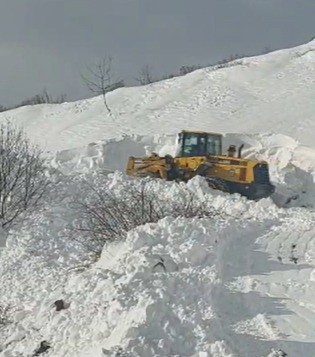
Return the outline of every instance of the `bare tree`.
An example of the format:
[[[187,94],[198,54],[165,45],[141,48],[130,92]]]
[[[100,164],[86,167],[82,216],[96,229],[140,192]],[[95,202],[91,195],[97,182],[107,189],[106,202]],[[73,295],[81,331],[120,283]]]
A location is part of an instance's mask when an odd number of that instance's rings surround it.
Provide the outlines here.
[[[156,78],[155,80],[152,74],[152,67],[148,65],[145,65],[139,70],[138,75],[139,76],[134,79],[141,85],[145,85],[156,82]]]
[[[96,95],[102,95],[104,104],[109,113],[112,113],[108,105],[106,98],[106,94],[111,91],[117,88],[119,83],[123,85],[123,81],[119,81],[113,84],[112,83],[111,73],[112,69],[112,58],[110,57],[107,59],[103,59],[99,61],[99,63],[92,67],[87,67],[87,76],[81,75],[82,79],[89,90]]]
[[[18,129],[8,122],[5,124],[0,124],[0,223],[3,228],[9,228],[14,224],[24,211],[35,207],[43,197],[47,190],[50,181],[46,174],[47,173],[45,161],[42,157],[40,149],[32,145],[26,137],[22,129]]]

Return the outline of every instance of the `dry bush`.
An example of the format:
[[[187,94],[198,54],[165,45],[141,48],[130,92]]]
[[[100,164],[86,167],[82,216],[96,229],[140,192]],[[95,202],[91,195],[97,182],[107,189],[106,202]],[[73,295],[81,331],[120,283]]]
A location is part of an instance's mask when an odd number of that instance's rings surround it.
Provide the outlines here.
[[[5,124],[0,124],[0,224],[5,228],[9,228],[14,224],[24,211],[35,207],[40,202],[47,190],[49,184],[49,180],[46,174],[46,170],[45,161],[42,157],[42,152],[35,146],[31,144],[24,134],[23,130],[16,128],[8,122]]]
[[[76,200],[73,204],[79,213],[79,217],[72,230],[72,237],[78,240],[90,251],[99,254],[105,243],[122,239],[126,236],[127,232],[136,227],[148,223],[154,223],[165,217],[170,216],[175,218],[180,217],[192,218],[195,217],[213,217],[221,214],[214,209],[206,208],[197,198],[192,192],[186,189],[181,189],[175,198],[163,198],[160,193],[152,190],[148,181],[144,180],[139,186],[132,186],[123,192],[118,194],[114,192],[106,190],[100,190],[90,186],[89,187],[92,197],[88,200]]]

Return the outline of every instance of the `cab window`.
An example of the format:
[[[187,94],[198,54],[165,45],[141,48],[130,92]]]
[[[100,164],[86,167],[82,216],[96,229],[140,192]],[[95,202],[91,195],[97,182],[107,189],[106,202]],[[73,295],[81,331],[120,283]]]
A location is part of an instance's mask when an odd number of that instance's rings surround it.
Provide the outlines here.
[[[221,155],[222,153],[221,141],[221,137],[213,135],[209,135],[207,139],[207,154],[212,155]]]
[[[211,135],[204,133],[185,133],[183,134],[181,133],[178,138],[178,145],[177,152],[176,156],[178,157],[182,156],[187,157],[197,156],[214,155],[220,155],[222,151],[221,136],[217,135]]]
[[[198,155],[199,151],[198,144],[198,137],[194,135],[190,134],[186,134],[184,137],[183,150],[183,155],[186,156],[191,156]]]

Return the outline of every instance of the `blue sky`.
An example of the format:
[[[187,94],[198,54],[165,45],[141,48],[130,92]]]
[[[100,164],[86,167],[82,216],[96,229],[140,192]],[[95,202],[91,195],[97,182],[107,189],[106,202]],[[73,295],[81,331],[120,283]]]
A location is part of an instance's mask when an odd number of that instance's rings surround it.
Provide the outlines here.
[[[113,60],[113,75],[118,79],[124,79],[128,83],[132,83],[142,65],[149,64],[156,76],[176,72],[181,65],[192,64],[206,64],[214,62],[235,53],[253,54],[260,52],[265,46],[274,49],[289,47],[308,42],[315,34],[315,0],[151,0],[0,0],[0,104],[11,105],[41,91],[45,88],[54,95],[67,94],[68,99],[79,99],[90,95],[81,80],[80,73],[84,72],[85,67],[96,62],[101,58],[111,56]]]

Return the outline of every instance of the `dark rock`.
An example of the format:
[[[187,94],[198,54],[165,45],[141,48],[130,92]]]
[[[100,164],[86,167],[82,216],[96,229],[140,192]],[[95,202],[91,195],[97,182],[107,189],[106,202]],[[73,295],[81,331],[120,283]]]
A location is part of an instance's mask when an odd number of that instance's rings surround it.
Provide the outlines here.
[[[67,307],[62,299],[60,300],[58,300],[54,302],[54,306],[56,307],[56,311],[60,311],[67,308]]]
[[[41,342],[39,347],[35,350],[33,355],[31,356],[38,356],[43,353],[45,353],[48,349],[52,348],[51,347],[48,342],[44,340],[44,341]]]

